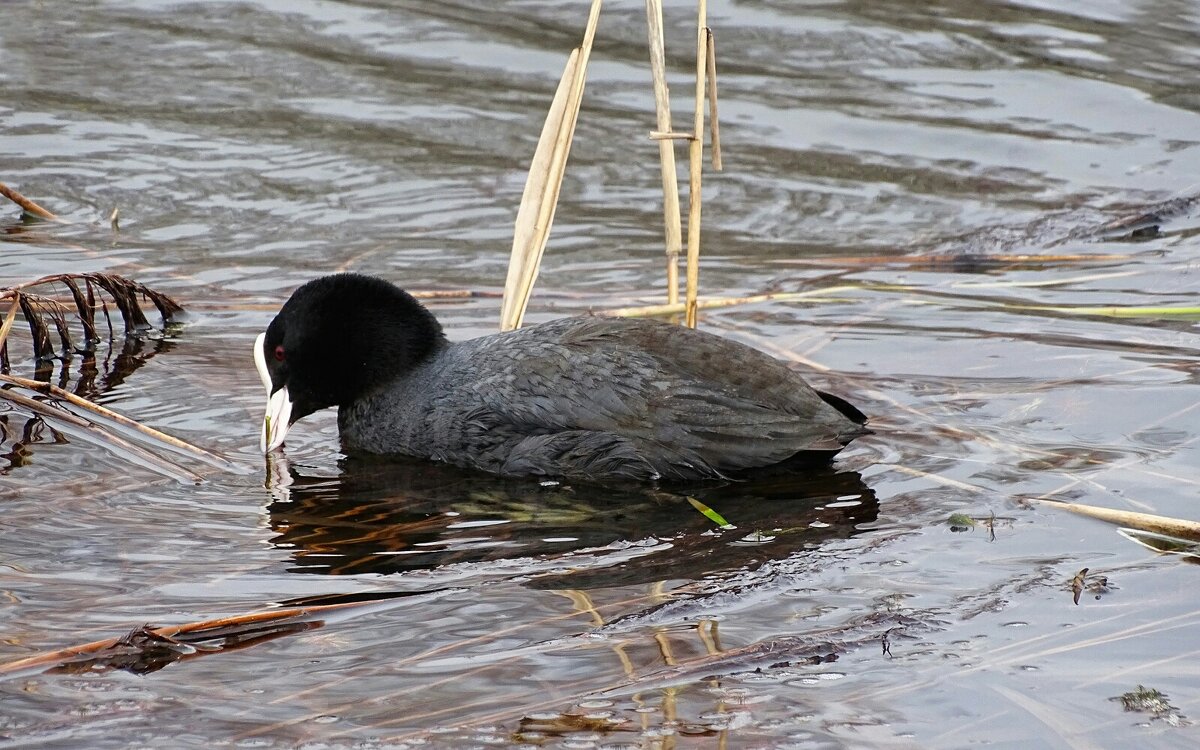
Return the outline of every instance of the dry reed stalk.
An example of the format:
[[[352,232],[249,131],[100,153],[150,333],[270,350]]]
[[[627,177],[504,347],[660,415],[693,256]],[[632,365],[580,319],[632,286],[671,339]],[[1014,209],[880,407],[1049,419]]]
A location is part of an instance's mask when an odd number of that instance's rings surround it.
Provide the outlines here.
[[[209,630],[222,630],[273,623],[285,620],[311,620],[313,616],[336,611],[398,601],[391,599],[376,600],[296,607],[251,613],[178,625],[150,628],[149,633],[166,638],[173,638],[180,635],[197,635]],[[114,637],[57,650],[18,660],[0,664],[0,676],[19,674],[48,669],[81,657],[101,652],[116,645],[122,638]]]
[[[501,311],[501,330],[510,330],[520,327],[531,290],[537,276],[541,258],[549,232],[548,220],[552,220],[562,173],[555,170],[555,153],[559,146],[561,135],[570,117],[570,92],[579,67],[579,49],[571,51],[550,107],[532,161],[514,227],[514,237]]]
[[[501,311],[501,330],[513,330],[521,325],[553,221],[566,164],[572,142],[586,80],[586,71],[598,21],[601,0],[593,0],[582,46],[573,50],[569,57],[543,128],[531,165],[514,230],[514,240]]]
[[[0,324],[0,351],[6,346],[7,337],[15,320],[17,312],[20,306],[20,296],[13,295],[11,304],[2,324]]]
[[[4,400],[24,408],[33,413],[64,425],[68,425],[94,437],[97,443],[106,445],[114,449],[118,449],[138,458],[149,468],[178,481],[202,481],[203,477],[188,469],[153,453],[80,416],[65,410],[56,408],[30,397],[14,392],[10,389],[2,396]]]
[[[1147,307],[1137,306],[1079,307],[1007,304],[1002,306],[1012,309],[1036,312],[1048,312],[1065,315],[1123,318],[1200,318],[1200,306],[1167,306]]]
[[[51,221],[63,221],[58,216],[29,199],[14,189],[0,182],[0,194],[17,204],[26,213]]]
[[[965,491],[977,495],[988,495],[990,491],[982,487],[963,482],[934,473],[898,464],[887,464],[881,463],[875,465],[887,468],[910,476],[927,479],[936,484]]]
[[[701,207],[701,185],[702,173],[705,84],[707,68],[707,0],[698,0],[698,29],[697,27],[695,105],[692,138],[689,142],[689,207],[687,249],[686,299],[686,326],[696,328],[700,241]]]
[[[678,184],[673,139],[658,139],[662,179],[667,271],[667,304],[678,303],[678,265],[682,244],[682,234]],[[658,132],[669,134],[672,129],[668,86],[666,82],[662,0],[647,0],[646,5],[650,59]]]
[[[79,408],[139,433],[161,444],[188,454],[212,466],[226,470],[236,470],[240,467],[226,459],[173,436],[161,432],[63,389],[48,383],[10,375],[0,374],[0,382],[10,383],[60,400],[66,401]]]
[[[485,635],[476,636],[437,646],[392,662],[392,668],[402,668],[409,665],[419,665],[432,658],[459,651],[481,643],[495,643],[514,633],[526,633],[530,627],[578,618],[580,613],[574,611],[543,617],[531,623],[523,623],[496,629]],[[305,723],[322,714],[346,711],[365,705],[387,705],[412,692],[412,688],[404,688],[366,699],[327,706],[307,714],[282,720],[271,725],[257,726],[232,738],[236,740],[268,734],[299,724]],[[308,687],[271,701],[272,704],[293,704],[307,696],[347,682],[355,678],[348,676],[343,676],[322,684]],[[615,609],[646,602],[648,598],[644,595],[599,605],[598,609],[611,608]],[[426,685],[423,689],[448,682],[463,679],[465,675],[455,675]],[[493,667],[495,663],[490,663],[471,671],[467,675],[476,674]],[[519,652],[515,657],[506,657],[499,663],[508,663],[523,657]],[[546,643],[536,650],[557,648],[554,644]],[[561,698],[550,701],[548,705],[561,705]]]
[[[1075,503],[1067,503],[1041,498],[1032,498],[1031,501],[1047,506],[1060,508],[1073,513],[1136,529],[1182,538],[1187,540],[1200,542],[1200,523],[1192,521],[1158,515],[1120,510]]]
[[[1033,280],[962,281],[949,283],[949,287],[965,289],[1012,288],[1039,288],[1078,284],[1101,280],[1109,280],[1119,278],[1126,278],[1143,274],[1143,272],[1134,270],[1090,274],[1066,278]]]
[[[790,301],[825,297],[839,292],[861,290],[862,287],[848,285],[831,287],[805,292],[787,292],[765,293],[743,297],[713,298],[694,302],[697,309],[712,309],[771,301]],[[617,317],[649,317],[671,315],[686,312],[687,308],[686,303],[665,304],[622,308],[595,311],[595,315]]]
[[[715,41],[711,28],[705,27],[708,87],[709,120],[711,155],[712,165],[715,171],[723,171],[723,163],[721,153],[718,112],[717,105],[718,98],[716,66]]]

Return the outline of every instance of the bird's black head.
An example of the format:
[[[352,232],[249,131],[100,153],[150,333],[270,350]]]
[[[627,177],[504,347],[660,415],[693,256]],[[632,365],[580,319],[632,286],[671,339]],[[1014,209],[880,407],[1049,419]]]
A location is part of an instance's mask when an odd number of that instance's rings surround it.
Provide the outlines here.
[[[349,404],[411,369],[446,342],[437,319],[410,295],[387,281],[359,274],[346,273],[316,278],[297,289],[255,343],[255,363],[269,398],[262,436],[262,449],[267,452],[281,444],[289,426],[299,419],[322,408]]]

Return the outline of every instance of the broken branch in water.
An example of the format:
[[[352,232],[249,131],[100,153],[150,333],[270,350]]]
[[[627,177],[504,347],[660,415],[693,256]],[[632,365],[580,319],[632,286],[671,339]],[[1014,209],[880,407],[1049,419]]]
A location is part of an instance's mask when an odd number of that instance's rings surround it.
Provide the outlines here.
[[[27,214],[51,221],[62,221],[58,216],[29,199],[14,189],[0,182],[0,194],[7,198],[19,206]]]
[[[360,601],[277,609],[171,626],[154,627],[142,625],[120,637],[109,638],[0,664],[0,678],[14,678],[50,670],[77,672],[120,668],[141,673],[154,671],[183,658],[223,651],[299,631],[322,627],[331,621],[330,613],[370,609],[374,611],[400,604],[407,594]]]
[[[1157,515],[1106,508],[1083,504],[1062,502],[1044,498],[1030,498],[1030,501],[1123,526],[1155,533],[1168,535],[1195,542],[1200,542],[1200,523],[1193,521]]]
[[[62,400],[102,418],[137,432],[165,446],[188,454],[214,467],[233,471],[238,467],[226,459],[180,439],[154,429],[123,415],[106,408],[49,383],[4,374],[0,374],[0,382],[8,383],[28,389],[50,397]]]

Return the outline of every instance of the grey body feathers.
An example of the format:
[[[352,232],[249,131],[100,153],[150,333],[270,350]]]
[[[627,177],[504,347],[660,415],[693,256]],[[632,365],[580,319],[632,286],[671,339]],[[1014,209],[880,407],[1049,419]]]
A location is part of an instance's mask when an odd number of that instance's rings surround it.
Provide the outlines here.
[[[712,478],[785,461],[800,454],[832,455],[854,438],[867,432],[858,420],[831,405],[782,362],[756,350],[712,335],[654,321],[583,317],[563,319],[517,331],[445,345],[411,370],[339,410],[339,425],[346,448],[376,453],[401,453],[500,474],[574,478],[684,481]]]

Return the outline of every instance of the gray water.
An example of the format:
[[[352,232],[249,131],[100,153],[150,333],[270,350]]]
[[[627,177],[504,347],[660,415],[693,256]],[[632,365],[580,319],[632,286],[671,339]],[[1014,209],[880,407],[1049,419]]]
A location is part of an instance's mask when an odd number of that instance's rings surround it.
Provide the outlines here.
[[[585,2],[208,2],[6,0],[0,8],[0,178],[70,222],[22,224],[15,206],[0,206],[0,285],[60,272],[119,272],[176,297],[191,313],[183,328],[101,348],[92,380],[76,358],[44,376],[148,424],[225,455],[244,469],[180,484],[102,445],[56,436],[17,408],[6,413],[0,486],[0,662],[157,626],[242,614],[309,597],[414,594],[301,632],[177,662],[140,676],[122,670],[22,674],[0,683],[0,747],[386,747],[737,748],[1186,747],[1198,742],[1191,720],[1127,712],[1113,699],[1141,684],[1163,691],[1183,717],[1200,715],[1194,569],[1180,556],[1159,556],[1120,537],[1111,526],[1021,501],[1045,497],[1185,518],[1197,517],[1200,330],[1194,317],[1115,318],[1040,307],[1196,305],[1198,222],[1185,215],[1137,237],[1089,230],[1188,189],[1200,173],[1200,12],[1193,3],[880,3],[713,2],[725,172],[705,174],[702,295],[851,288],[812,302],[776,302],[704,312],[701,326],[797,362],[813,382],[860,405],[876,432],[806,479],[708,488],[699,496],[738,528],[721,531],[676,495],[495,481],[431,467],[342,461],[332,411],[300,422],[270,488],[256,446],[263,396],[249,358],[250,344],[295,285],[336,268],[378,273],[414,290],[470,290],[478,295],[433,305],[454,339],[493,331],[526,168],[566,54],[582,37]],[[662,300],[663,272],[659,178],[642,3],[606,3],[560,207],[528,321]],[[667,52],[677,121],[689,118],[694,6],[667,2]],[[31,375],[36,366],[18,330],[11,341],[14,374]],[[1071,579],[1083,568],[1108,580],[1072,602]],[[946,519],[957,512],[990,522],[956,533]]]

